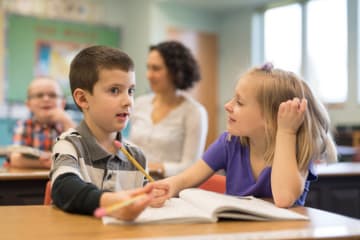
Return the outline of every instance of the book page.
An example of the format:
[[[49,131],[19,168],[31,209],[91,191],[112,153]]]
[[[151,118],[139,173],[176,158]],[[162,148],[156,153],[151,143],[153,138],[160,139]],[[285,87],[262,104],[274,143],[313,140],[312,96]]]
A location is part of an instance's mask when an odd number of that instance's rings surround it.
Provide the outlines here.
[[[246,215],[252,215],[256,216],[256,221],[261,219],[266,220],[286,219],[291,220],[304,220],[308,219],[307,217],[287,209],[277,207],[271,203],[251,196],[245,197],[239,197],[226,195],[195,188],[189,188],[191,189],[186,189],[180,192],[179,197],[189,202],[196,207],[208,212],[212,212],[213,216],[233,218],[236,219],[251,219],[246,217]],[[238,211],[242,215],[237,215]]]
[[[163,207],[159,208],[153,208],[149,207],[144,210],[138,217],[135,221],[123,221],[110,217],[103,217],[103,224],[134,224],[157,223],[185,223],[189,222],[193,223],[198,222],[216,222],[216,218],[214,219],[211,218],[211,214],[204,212],[183,200],[178,198],[172,198],[167,201]]]
[[[4,147],[0,147],[0,155],[5,155],[9,154],[13,152],[17,152],[22,154],[26,156],[26,157],[35,158],[39,158],[41,153],[41,151],[35,148],[27,146],[21,145],[11,145]]]

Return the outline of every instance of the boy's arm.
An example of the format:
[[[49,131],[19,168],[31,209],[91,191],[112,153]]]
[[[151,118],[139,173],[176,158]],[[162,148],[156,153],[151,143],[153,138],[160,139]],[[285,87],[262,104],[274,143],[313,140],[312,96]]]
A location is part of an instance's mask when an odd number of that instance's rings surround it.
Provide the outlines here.
[[[79,178],[76,174],[70,173],[66,173],[57,177],[52,187],[52,199],[55,205],[64,211],[84,214],[93,215],[95,210],[100,207],[105,208],[135,196],[144,194],[144,197],[130,205],[117,210],[108,215],[124,220],[134,220],[150,203],[153,198],[153,193],[154,185],[149,184],[143,188],[125,191],[115,192],[105,192],[100,190],[93,183],[86,183]]]
[[[76,125],[76,124],[65,110],[57,108],[58,109],[55,109],[51,110],[50,115],[49,117],[51,122],[55,123],[59,123],[63,125],[64,126],[64,130],[66,130],[70,128],[74,128]]]
[[[61,209],[68,212],[79,213],[85,214],[92,215],[95,209],[99,207],[100,203],[100,198],[103,192],[99,189],[92,183],[87,183],[80,179],[76,174],[72,173],[66,173],[57,177],[52,185],[51,196],[54,204]]]

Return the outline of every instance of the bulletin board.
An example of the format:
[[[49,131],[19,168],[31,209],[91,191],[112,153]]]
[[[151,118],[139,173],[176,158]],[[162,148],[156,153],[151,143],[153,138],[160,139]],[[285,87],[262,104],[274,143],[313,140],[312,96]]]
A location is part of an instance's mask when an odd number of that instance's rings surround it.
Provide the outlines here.
[[[23,102],[26,97],[26,89],[31,80],[36,76],[42,76],[47,75],[51,76],[60,82],[64,90],[66,95],[70,95],[68,76],[70,63],[74,56],[83,48],[92,45],[104,45],[118,48],[120,43],[120,29],[118,28],[101,25],[97,25],[82,23],[78,23],[32,17],[13,14],[6,15],[5,72],[5,81],[6,85],[5,98],[6,102]]]

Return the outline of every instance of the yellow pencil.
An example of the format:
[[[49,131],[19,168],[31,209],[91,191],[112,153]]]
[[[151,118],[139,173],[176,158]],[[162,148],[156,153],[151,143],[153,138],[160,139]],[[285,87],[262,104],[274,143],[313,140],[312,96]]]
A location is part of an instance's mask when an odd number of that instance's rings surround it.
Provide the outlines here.
[[[138,200],[147,196],[146,194],[141,194],[131,198],[114,204],[107,207],[105,207],[97,208],[94,212],[94,216],[98,218],[102,217],[109,214],[110,213],[124,207],[129,205],[137,201]]]
[[[123,147],[121,142],[116,140],[114,142],[116,147],[118,147],[132,163],[139,171],[141,171],[150,182],[154,182],[154,180],[144,169],[130,154],[125,148],[126,147]]]

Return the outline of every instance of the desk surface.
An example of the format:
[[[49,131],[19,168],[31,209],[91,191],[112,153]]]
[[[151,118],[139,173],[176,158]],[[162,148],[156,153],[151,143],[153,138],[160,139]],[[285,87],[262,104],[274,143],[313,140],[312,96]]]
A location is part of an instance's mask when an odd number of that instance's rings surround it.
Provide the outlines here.
[[[31,169],[27,168],[21,169],[23,168],[17,168],[7,167],[5,168],[0,168],[0,181],[16,180],[35,179],[49,179],[49,170],[43,169]]]
[[[322,164],[316,165],[316,170],[318,175],[321,176],[340,176],[338,175],[345,176],[360,176],[360,162],[338,162],[340,163],[328,164],[330,165]]]
[[[270,237],[276,239],[359,239],[360,235],[360,221],[355,219],[315,209],[300,207],[294,208],[294,211],[310,216],[310,221],[281,221],[263,222],[241,221],[222,221],[218,223],[204,224],[189,224],[129,225],[125,226],[121,225],[103,225],[101,220],[88,216],[66,213],[51,206],[42,206],[0,206],[0,230],[2,239],[62,239],[121,239],[154,237],[183,237],[186,239],[199,239],[198,235],[202,235],[202,239],[214,239],[215,234],[222,234],[221,239],[245,239],[252,235],[253,239],[266,239]]]

